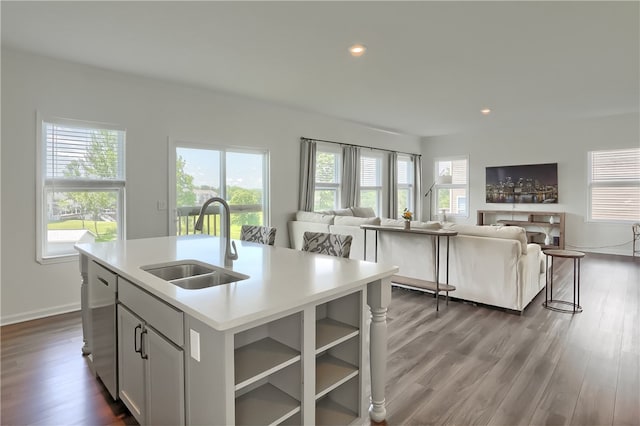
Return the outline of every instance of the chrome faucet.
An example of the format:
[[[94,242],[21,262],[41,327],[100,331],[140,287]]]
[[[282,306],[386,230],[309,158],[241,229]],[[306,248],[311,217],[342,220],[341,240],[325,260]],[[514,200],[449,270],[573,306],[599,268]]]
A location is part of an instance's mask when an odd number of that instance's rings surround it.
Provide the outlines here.
[[[230,209],[228,203],[223,199],[219,197],[213,197],[204,202],[199,213],[199,215],[195,225],[194,230],[198,231],[202,231],[205,212],[208,206],[214,202],[218,202],[223,206],[224,214],[224,229],[223,233],[226,238],[225,263],[225,266],[232,266],[232,261],[238,259],[238,256],[235,242],[231,241],[230,234]],[[233,251],[231,248],[233,245]]]

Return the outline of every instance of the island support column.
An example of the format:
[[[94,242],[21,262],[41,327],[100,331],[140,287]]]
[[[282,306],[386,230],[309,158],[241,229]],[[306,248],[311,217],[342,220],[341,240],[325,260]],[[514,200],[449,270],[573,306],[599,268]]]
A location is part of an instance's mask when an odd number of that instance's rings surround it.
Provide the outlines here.
[[[371,385],[371,404],[369,410],[370,418],[375,422],[383,422],[386,417],[385,387],[387,354],[387,308],[391,300],[391,279],[388,277],[383,279],[369,283],[367,290],[367,302],[371,310],[370,343],[370,363]]]

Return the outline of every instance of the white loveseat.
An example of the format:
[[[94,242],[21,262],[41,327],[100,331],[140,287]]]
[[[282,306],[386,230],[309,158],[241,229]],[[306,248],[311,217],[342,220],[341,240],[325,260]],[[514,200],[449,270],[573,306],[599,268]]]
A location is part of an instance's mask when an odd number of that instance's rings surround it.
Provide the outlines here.
[[[449,267],[449,283],[457,287],[450,296],[461,299],[521,312],[545,286],[544,257],[538,244],[527,244],[525,229],[519,227],[467,225],[412,222],[412,226],[433,229],[445,228],[457,231],[458,235],[450,239]],[[427,235],[383,231],[378,234],[378,259],[399,266],[397,281],[411,281],[405,278],[434,281],[434,240]],[[292,248],[301,249],[303,233],[307,231],[345,234],[354,236],[351,252],[351,258],[363,260],[364,246],[364,232],[359,226],[363,224],[380,224],[386,226],[402,226],[402,220],[396,220],[351,216],[344,210],[322,214],[305,212],[297,212],[296,221],[289,221],[289,232]],[[375,232],[367,231],[367,260],[374,261]],[[445,248],[442,242],[441,255],[441,282],[444,282],[445,264]]]

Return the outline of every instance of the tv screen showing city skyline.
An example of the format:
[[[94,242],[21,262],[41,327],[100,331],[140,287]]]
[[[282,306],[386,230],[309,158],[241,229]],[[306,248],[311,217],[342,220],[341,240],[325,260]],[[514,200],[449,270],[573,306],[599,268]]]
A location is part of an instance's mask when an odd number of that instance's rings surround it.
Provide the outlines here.
[[[557,163],[486,167],[486,203],[558,203],[558,186]]]

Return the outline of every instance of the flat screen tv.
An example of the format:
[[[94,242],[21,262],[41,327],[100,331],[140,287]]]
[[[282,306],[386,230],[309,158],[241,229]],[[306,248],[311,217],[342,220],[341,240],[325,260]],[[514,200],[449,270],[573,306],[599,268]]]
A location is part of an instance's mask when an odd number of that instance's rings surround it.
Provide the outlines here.
[[[486,203],[558,203],[558,186],[557,163],[486,167]]]

